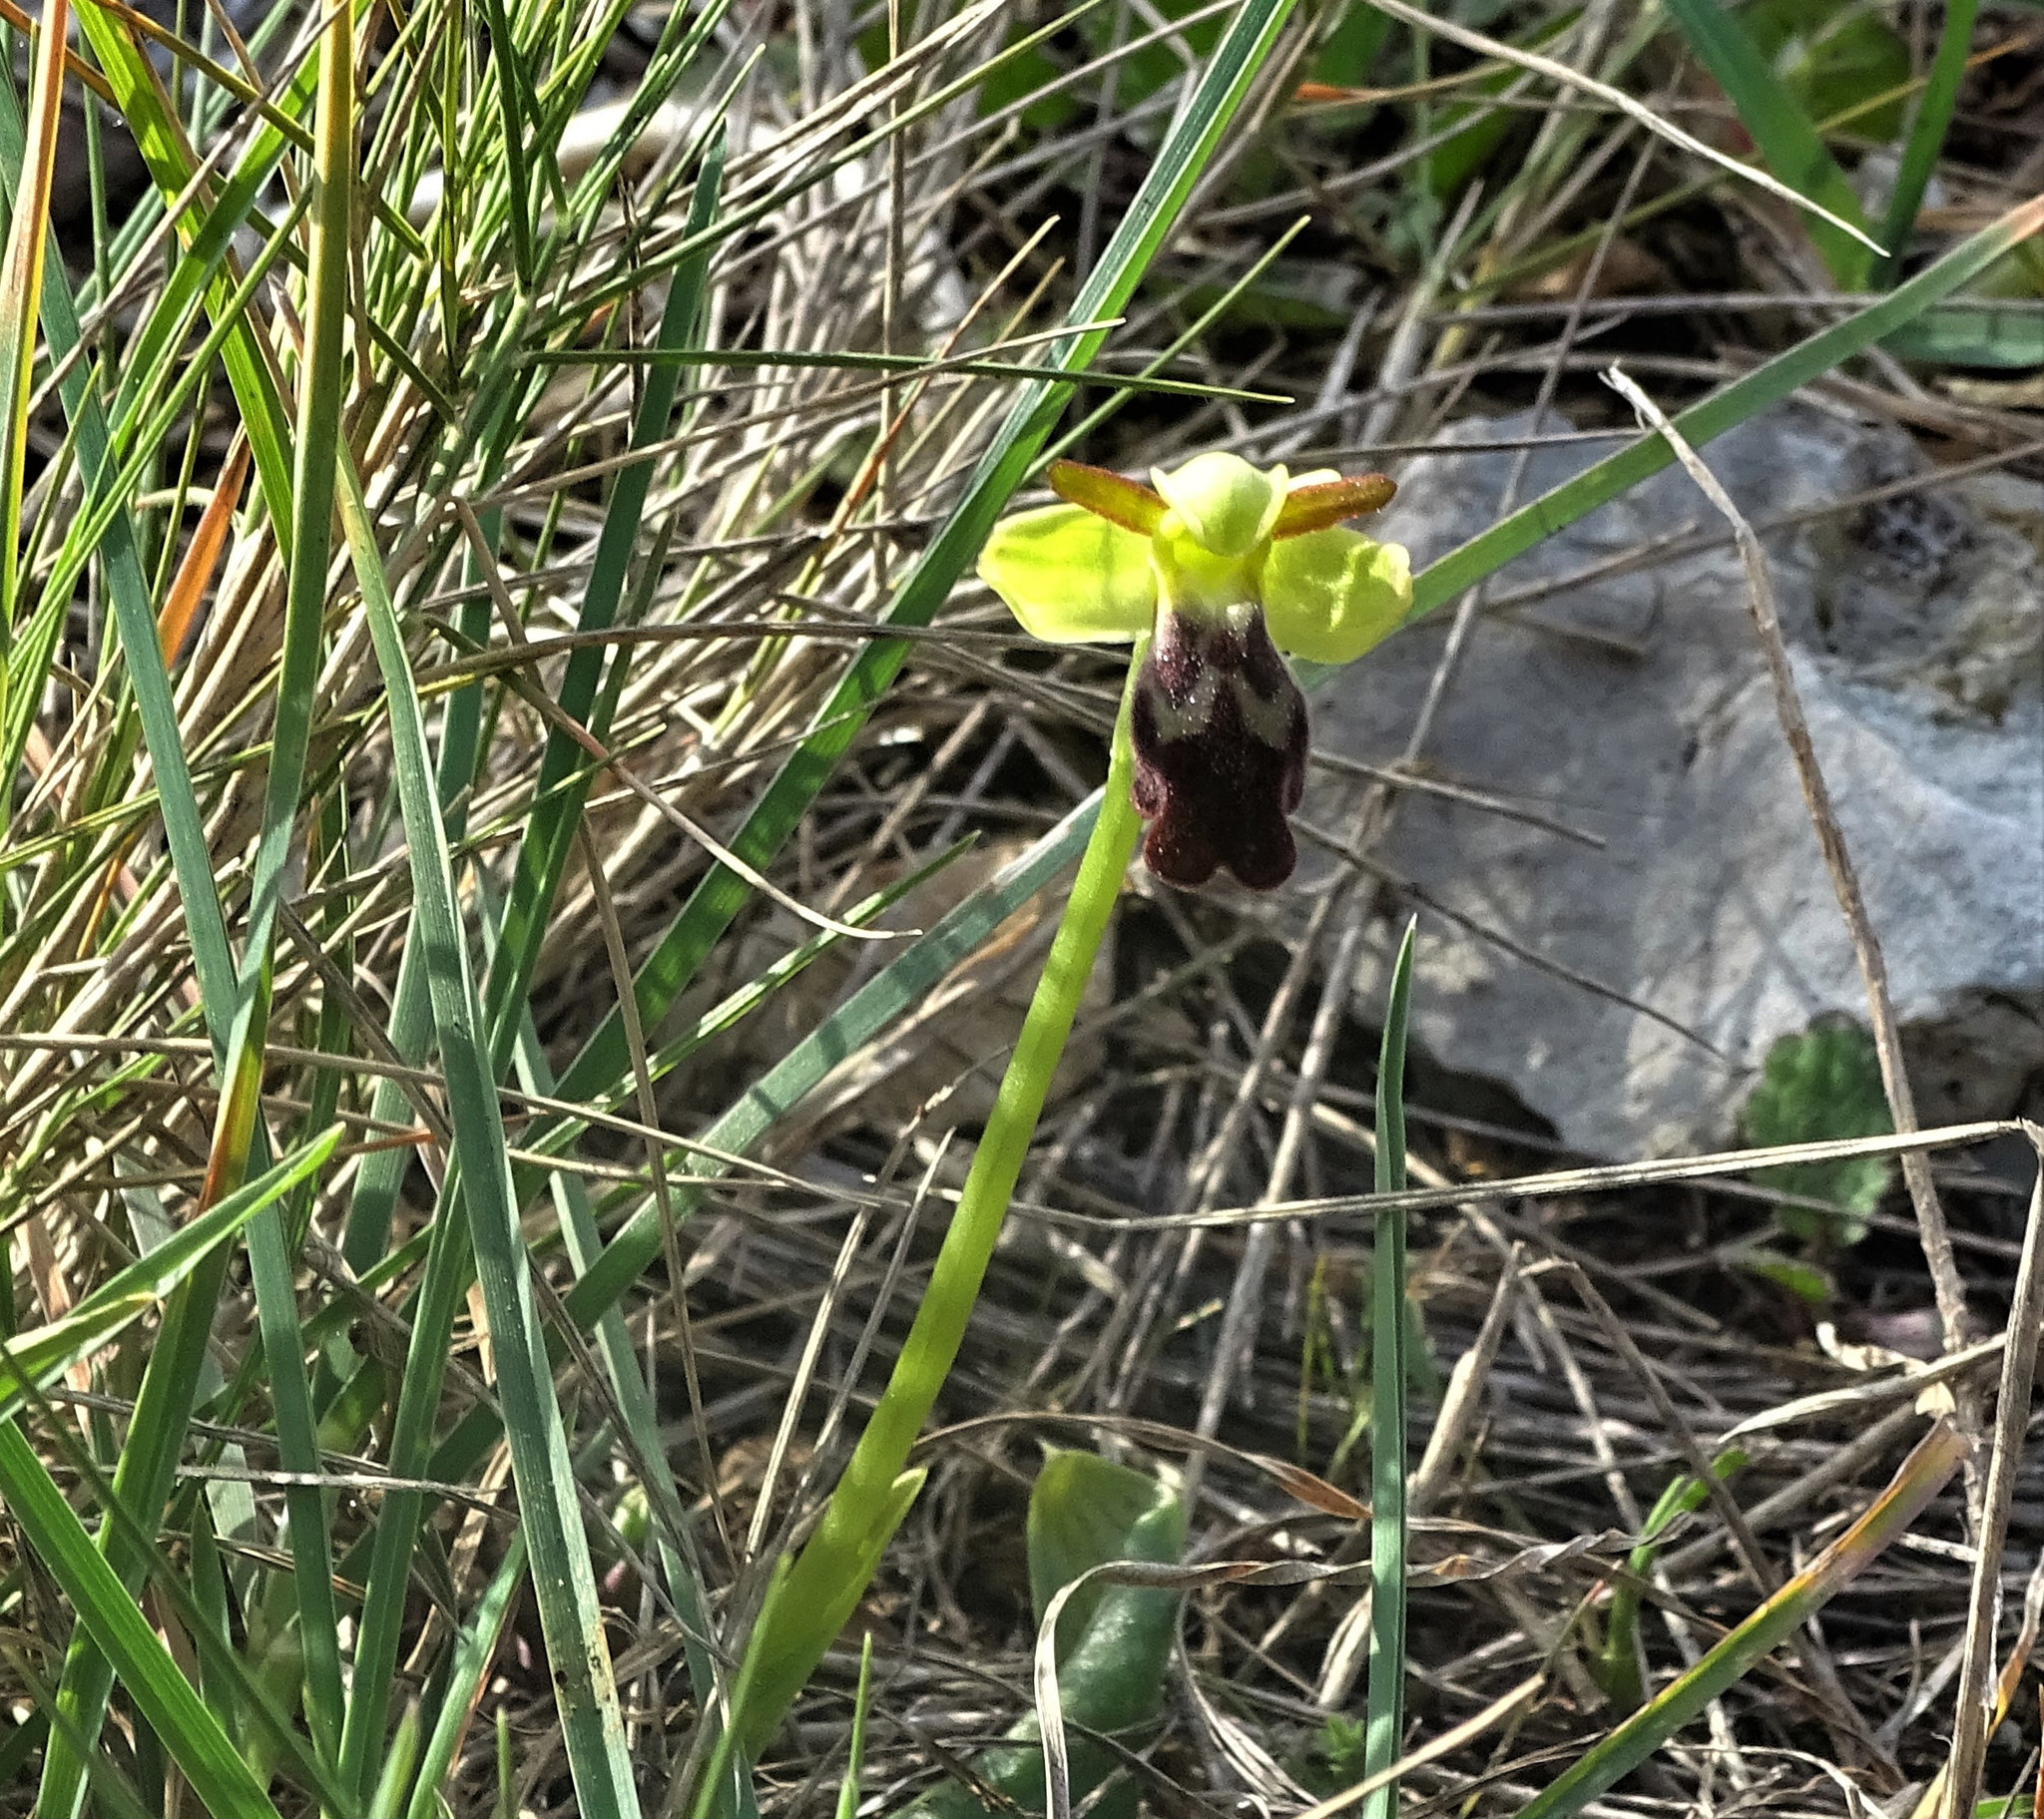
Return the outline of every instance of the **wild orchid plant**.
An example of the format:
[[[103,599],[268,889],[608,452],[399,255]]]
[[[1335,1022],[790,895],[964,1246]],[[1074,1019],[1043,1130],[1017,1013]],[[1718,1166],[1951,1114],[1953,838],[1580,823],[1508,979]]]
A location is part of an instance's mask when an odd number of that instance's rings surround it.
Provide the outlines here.
[[[1344,519],[1382,508],[1395,489],[1386,477],[1260,470],[1233,454],[1205,453],[1147,487],[1105,470],[1054,461],[1047,478],[1066,504],[1015,514],[994,528],[978,571],[1032,635],[1054,643],[1134,642],[1100,809],[1003,1081],[913,1321],[886,1386],[808,1543],[770,1585],[740,1674],[730,1727],[702,1787],[717,1785],[733,1744],[757,1751],[848,1617],[920,1488],[921,1473],[903,1470],[957,1352],[1139,833],[1152,871],[1173,885],[1199,886],[1224,867],[1252,888],[1271,889],[1290,875],[1297,855],[1287,819],[1301,797],[1308,747],[1305,700],[1280,653],[1337,665],[1357,658],[1401,624],[1412,602],[1408,553],[1339,527]]]
[[[1270,889],[1290,876],[1297,855],[1286,820],[1301,799],[1308,746],[1305,700],[1279,653],[1335,665],[1352,662],[1401,623],[1412,602],[1408,552],[1340,527],[1343,520],[1384,507],[1396,490],[1388,477],[1315,471],[1292,480],[1282,465],[1264,471],[1231,454],[1213,451],[1169,473],[1153,469],[1151,488],[1108,471],[1064,461],[1051,463],[1048,483],[1068,503],[1017,514],[997,526],[980,559],[979,573],[1033,636],[1054,643],[1149,641],[1134,667],[1131,702],[1135,807],[1150,822],[1143,853],[1153,873],[1178,886],[1198,887],[1224,866],[1248,887]]]

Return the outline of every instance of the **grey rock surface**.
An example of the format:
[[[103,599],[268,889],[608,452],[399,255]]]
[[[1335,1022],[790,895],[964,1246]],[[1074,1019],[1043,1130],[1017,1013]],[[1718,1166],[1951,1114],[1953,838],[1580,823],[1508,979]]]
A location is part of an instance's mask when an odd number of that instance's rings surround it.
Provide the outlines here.
[[[1380,856],[1454,913],[1683,1027],[1685,1035],[1424,911],[1413,1037],[1442,1066],[1501,1082],[1575,1147],[1616,1157],[1724,1143],[1768,1047],[1828,1013],[1866,1019],[1862,982],[1786,746],[1724,524],[1685,475],[1670,468],[1497,575],[1425,746],[1421,766],[1599,838],[1601,848],[1437,796],[1406,792]],[[1925,461],[1904,436],[1789,405],[1706,445],[1702,454],[1766,537],[1778,602],[1813,738],[1883,948],[1924,1122],[2003,1114],[2044,1088],[2044,487],[1991,475],[1828,514],[1821,507],[1922,471]],[[1313,699],[1317,747],[1380,765],[1398,760],[1448,636],[1451,607],[1327,682]],[[1407,471],[1381,529],[1429,561],[1495,521],[1515,454],[1453,445],[1526,437],[1523,417],[1465,422]],[[1529,500],[1620,444],[1586,439],[1536,449],[1518,493]],[[1353,822],[1361,785],[1318,769],[1304,817],[1336,833]],[[1385,955],[1375,954],[1363,989],[1380,997]],[[1620,573],[1621,559],[1653,548],[1663,559]],[[1669,552],[1687,526],[1712,547]]]

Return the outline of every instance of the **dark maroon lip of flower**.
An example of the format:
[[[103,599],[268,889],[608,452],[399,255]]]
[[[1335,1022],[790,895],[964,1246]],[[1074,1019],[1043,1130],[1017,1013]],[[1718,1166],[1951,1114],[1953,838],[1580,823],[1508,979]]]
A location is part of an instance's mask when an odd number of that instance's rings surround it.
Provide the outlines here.
[[[1186,889],[1204,884],[1223,866],[1245,885],[1262,891],[1280,885],[1293,871],[1297,852],[1286,820],[1302,799],[1309,732],[1304,699],[1257,611],[1239,623],[1213,622],[1165,611],[1137,679],[1132,705],[1135,806],[1148,821],[1143,856],[1155,875]]]

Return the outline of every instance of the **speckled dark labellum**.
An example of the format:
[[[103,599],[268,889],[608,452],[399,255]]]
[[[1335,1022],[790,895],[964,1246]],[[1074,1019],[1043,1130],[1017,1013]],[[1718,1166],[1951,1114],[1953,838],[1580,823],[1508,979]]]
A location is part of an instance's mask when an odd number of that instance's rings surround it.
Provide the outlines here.
[[[1133,698],[1131,728],[1136,764],[1133,792],[1137,809],[1148,821],[1143,854],[1152,872],[1175,886],[1198,887],[1224,866],[1244,885],[1261,890],[1280,885],[1294,870],[1296,849],[1286,821],[1302,797],[1309,744],[1305,699],[1269,635],[1262,611],[1251,608],[1211,619],[1164,611],[1139,675]]]

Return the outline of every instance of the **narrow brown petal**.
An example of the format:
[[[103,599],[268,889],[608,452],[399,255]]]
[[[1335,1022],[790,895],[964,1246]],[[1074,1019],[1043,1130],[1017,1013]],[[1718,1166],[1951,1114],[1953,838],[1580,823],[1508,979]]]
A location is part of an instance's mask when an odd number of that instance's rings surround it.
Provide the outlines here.
[[[1381,510],[1396,493],[1396,483],[1380,473],[1343,478],[1292,489],[1281,506],[1271,534],[1274,539],[1292,537],[1330,528],[1349,518]]]
[[[1149,487],[1108,470],[1060,459],[1050,463],[1046,476],[1048,485],[1060,497],[1141,536],[1153,536],[1168,509],[1165,501]]]

